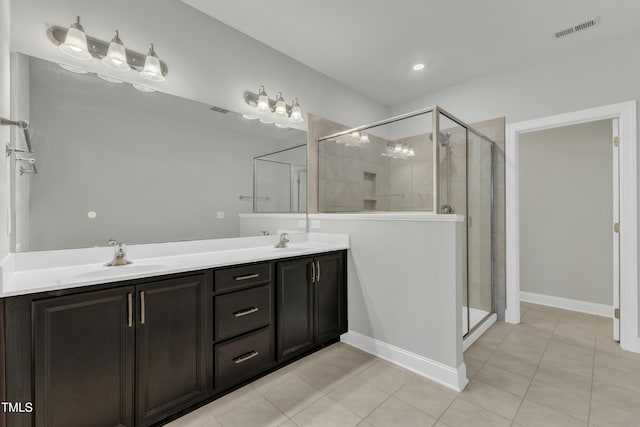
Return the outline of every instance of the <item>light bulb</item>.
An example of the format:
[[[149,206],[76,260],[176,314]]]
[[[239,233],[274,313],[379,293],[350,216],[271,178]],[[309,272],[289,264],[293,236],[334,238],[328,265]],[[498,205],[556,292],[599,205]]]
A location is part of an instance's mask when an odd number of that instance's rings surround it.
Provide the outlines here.
[[[368,136],[369,135],[365,133],[361,133],[360,139],[360,143],[369,143],[370,141]]]
[[[260,86],[258,95],[258,99],[256,108],[262,111],[266,111],[270,109],[269,100],[268,96],[265,91],[264,86]]]
[[[360,132],[356,131],[351,133],[351,139],[360,141]]]
[[[292,103],[291,115],[290,117],[293,122],[299,123],[304,121],[301,108],[299,105],[297,98],[295,98]]]
[[[82,26],[80,23],[80,17],[78,16],[76,22],[71,25],[67,32],[64,43],[59,46],[59,49],[66,54],[75,58],[83,60],[88,60],[92,59],[92,55],[88,50],[86,35]]]
[[[396,153],[398,153],[402,151],[402,144],[398,143],[397,144],[396,143],[393,151]]]
[[[274,111],[276,115],[281,116],[287,116],[287,108],[281,92],[278,92],[276,98],[275,111]]]
[[[110,43],[107,54],[101,61],[109,68],[119,71],[129,71],[131,67],[129,65],[127,61],[126,52],[125,48],[122,42],[119,37],[119,33],[116,29],[114,37]]]
[[[160,61],[154,49],[153,43],[151,45],[145,60],[144,69],[140,72],[140,76],[146,79],[153,81],[160,82],[166,80],[162,73]]]
[[[413,157],[415,156],[415,152],[413,147],[409,147],[408,149],[407,156],[409,157]]]

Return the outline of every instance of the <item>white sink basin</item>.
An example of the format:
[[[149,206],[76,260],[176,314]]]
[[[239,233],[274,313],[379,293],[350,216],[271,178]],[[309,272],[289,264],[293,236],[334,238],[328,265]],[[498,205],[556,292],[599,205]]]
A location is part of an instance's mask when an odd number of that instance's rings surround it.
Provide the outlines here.
[[[167,267],[165,265],[155,264],[130,264],[123,266],[111,266],[107,267],[105,266],[96,270],[78,274],[76,277],[81,278],[92,278],[111,277],[142,273],[155,272]]]

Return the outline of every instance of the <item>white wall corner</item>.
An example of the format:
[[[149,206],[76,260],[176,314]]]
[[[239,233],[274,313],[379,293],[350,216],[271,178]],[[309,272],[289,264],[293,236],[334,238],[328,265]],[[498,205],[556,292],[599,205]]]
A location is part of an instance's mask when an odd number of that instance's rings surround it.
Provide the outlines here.
[[[459,392],[463,390],[468,382],[466,375],[466,367],[464,363],[457,367],[452,367],[370,337],[351,330],[340,337],[341,341],[356,348],[409,370],[449,388]]]

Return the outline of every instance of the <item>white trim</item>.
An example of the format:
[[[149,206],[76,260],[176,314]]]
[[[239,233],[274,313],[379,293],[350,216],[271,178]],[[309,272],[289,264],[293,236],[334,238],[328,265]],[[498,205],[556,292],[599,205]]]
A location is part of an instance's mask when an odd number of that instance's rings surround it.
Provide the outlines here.
[[[377,213],[331,213],[309,214],[309,219],[314,220],[359,220],[382,221],[412,221],[435,222],[464,222],[464,215],[450,214],[437,214],[429,212],[379,212]]]
[[[585,313],[609,318],[613,318],[613,306],[602,304],[548,295],[520,291],[520,300],[526,302],[547,306],[559,308],[567,310]]]
[[[463,339],[463,351],[465,351],[478,339],[497,321],[497,317],[496,313],[494,313],[485,319],[476,329],[472,331],[473,332]]]
[[[621,326],[620,337],[621,347],[626,350],[640,352],[640,340],[638,332],[638,277],[637,262],[638,258],[637,199],[637,166],[636,101],[626,102],[506,125],[505,163],[506,207],[506,252],[507,308],[505,312],[505,320],[510,323],[520,323],[519,304],[520,295],[519,248],[518,143],[519,134],[606,119],[619,119],[620,131],[620,281]]]
[[[468,383],[466,372],[466,367],[464,361],[457,369],[389,344],[351,330],[340,337],[341,341],[368,353],[407,369],[456,391],[462,391]]]

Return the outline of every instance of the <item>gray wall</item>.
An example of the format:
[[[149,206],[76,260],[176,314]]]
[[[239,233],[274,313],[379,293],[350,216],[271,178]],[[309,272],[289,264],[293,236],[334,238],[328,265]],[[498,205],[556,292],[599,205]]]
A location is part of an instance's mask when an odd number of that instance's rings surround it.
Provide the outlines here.
[[[72,74],[51,63],[37,59],[31,59],[31,117],[33,146],[40,173],[32,177],[30,212],[30,250],[62,249],[103,245],[111,238],[130,243],[142,243],[230,237],[240,234],[239,212],[252,212],[252,202],[239,200],[239,195],[252,195],[253,160],[254,156],[305,143],[306,135],[298,130],[282,130],[253,121],[244,120],[237,114],[221,114],[210,110],[208,105],[160,93],[143,94],[127,85],[108,84],[92,75]],[[96,219],[88,218],[88,211],[96,211]],[[224,220],[216,217],[218,210],[224,212]]]
[[[612,120],[594,122],[523,134],[519,138],[519,152],[520,236],[521,242],[520,257],[521,291],[608,305],[612,305],[612,201]]]

